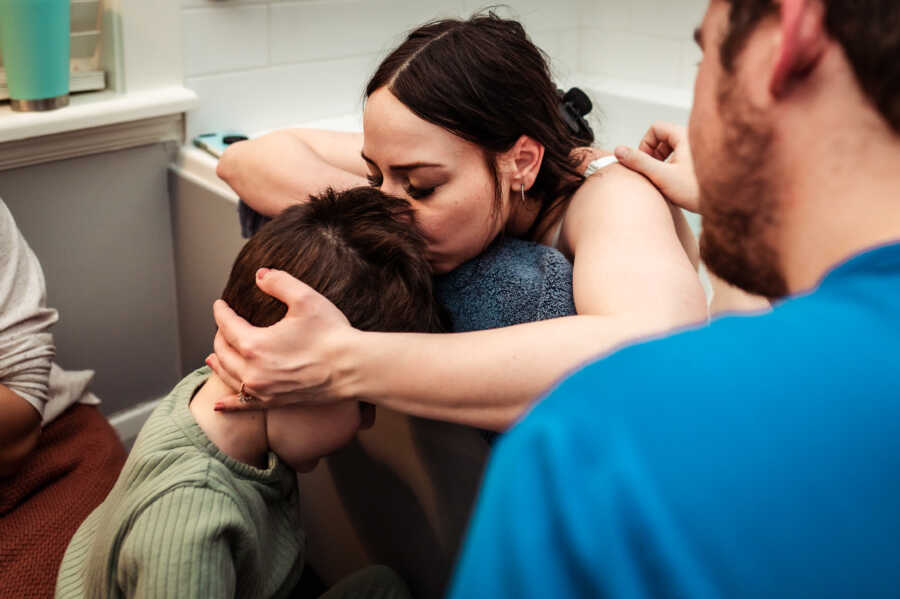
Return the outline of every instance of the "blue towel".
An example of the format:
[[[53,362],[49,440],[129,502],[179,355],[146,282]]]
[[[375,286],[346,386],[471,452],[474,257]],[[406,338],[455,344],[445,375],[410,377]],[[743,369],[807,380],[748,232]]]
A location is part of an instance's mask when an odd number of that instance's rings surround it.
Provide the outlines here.
[[[502,236],[483,253],[449,273],[435,277],[435,293],[450,314],[453,332],[461,332],[496,328],[572,315],[576,313],[573,297],[572,266],[558,250],[535,243]]]
[[[572,315],[576,313],[573,296],[572,266],[558,250],[542,245],[513,238],[501,237],[478,256],[447,274],[435,277],[435,294],[450,314],[452,331],[459,332],[490,329]],[[493,445],[497,437],[495,432],[483,430],[482,435],[489,444]]]
[[[266,223],[272,219],[257,212],[242,201],[238,200],[238,214],[242,237],[248,239],[253,235]]]

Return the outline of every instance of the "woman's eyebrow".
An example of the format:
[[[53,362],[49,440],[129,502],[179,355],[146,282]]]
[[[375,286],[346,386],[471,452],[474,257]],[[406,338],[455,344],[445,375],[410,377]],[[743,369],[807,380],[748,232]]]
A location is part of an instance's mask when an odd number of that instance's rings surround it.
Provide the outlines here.
[[[390,169],[394,171],[405,171],[427,167],[443,167],[444,165],[438,163],[418,162],[414,162],[414,163],[390,165]],[[374,166],[377,166],[373,160],[366,156],[364,152],[361,152],[361,156],[365,161]]]

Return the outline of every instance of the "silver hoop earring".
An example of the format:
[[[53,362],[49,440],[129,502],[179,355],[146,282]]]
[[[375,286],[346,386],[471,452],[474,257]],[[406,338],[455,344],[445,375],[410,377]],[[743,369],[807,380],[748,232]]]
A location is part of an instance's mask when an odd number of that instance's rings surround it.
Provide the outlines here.
[[[521,192],[521,197],[523,205],[527,203],[525,195],[525,190],[524,183],[522,183],[520,188]]]

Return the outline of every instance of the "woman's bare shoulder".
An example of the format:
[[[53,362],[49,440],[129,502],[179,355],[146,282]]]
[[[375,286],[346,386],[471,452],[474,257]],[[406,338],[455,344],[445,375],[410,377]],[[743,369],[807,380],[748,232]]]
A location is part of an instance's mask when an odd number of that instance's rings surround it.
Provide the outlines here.
[[[573,196],[566,210],[562,234],[571,242],[575,242],[579,233],[630,223],[641,226],[644,231],[653,231],[659,227],[672,228],[671,213],[663,196],[645,177],[618,164],[613,164],[588,177]]]

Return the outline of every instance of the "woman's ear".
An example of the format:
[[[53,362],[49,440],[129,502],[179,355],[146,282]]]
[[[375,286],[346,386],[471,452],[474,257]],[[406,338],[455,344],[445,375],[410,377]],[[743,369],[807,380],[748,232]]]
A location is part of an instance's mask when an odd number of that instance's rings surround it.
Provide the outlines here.
[[[819,0],[781,0],[781,40],[777,60],[770,84],[771,93],[776,98],[781,97],[790,91],[792,82],[801,79],[810,73],[824,53],[827,44],[828,36],[825,27],[824,4]]]
[[[524,134],[517,141],[512,149],[508,151],[506,157],[511,170],[510,179],[512,187],[518,191],[523,184],[527,190],[533,185],[540,170],[545,150],[544,146],[534,139]]]

